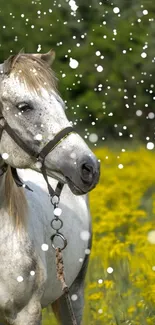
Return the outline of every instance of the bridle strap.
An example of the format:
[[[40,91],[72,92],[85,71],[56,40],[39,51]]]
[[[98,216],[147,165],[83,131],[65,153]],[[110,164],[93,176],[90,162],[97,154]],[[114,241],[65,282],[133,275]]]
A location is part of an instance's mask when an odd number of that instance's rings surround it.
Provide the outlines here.
[[[56,189],[54,190],[51,186],[48,180],[48,179],[45,166],[46,165],[42,164],[41,170],[44,178],[47,184],[48,189],[51,199],[51,203],[54,205],[57,205],[59,202],[59,198],[64,185],[62,182],[58,181],[58,183]],[[57,201],[54,203],[52,200],[55,196],[57,197]]]
[[[60,195],[63,187],[64,185],[63,183],[59,181],[55,190],[52,188],[48,181],[48,179],[45,166],[45,159],[49,152],[51,152],[63,139],[67,137],[70,133],[75,132],[73,128],[71,126],[67,127],[59,132],[52,140],[47,143],[43,149],[39,153],[29,147],[16,133],[5,121],[4,127],[3,125],[0,129],[0,139],[3,131],[4,129],[15,142],[20,147],[27,153],[32,157],[34,157],[36,160],[41,162],[41,170],[44,178],[47,184],[48,189],[51,199],[52,204],[55,206],[58,204]],[[18,187],[19,186],[23,186],[23,184],[18,175],[16,169],[12,167],[12,169],[11,167],[13,177]],[[54,203],[52,199],[55,195],[58,199],[56,203]],[[31,190],[27,185],[24,186],[28,189]]]
[[[42,159],[46,159],[45,158],[49,152],[53,150],[61,141],[62,140],[67,137],[70,133],[75,132],[73,128],[73,127],[69,126],[71,127],[66,127],[66,128],[62,130],[58,133],[56,135],[51,141],[49,141],[41,151],[39,155]]]
[[[5,121],[5,124],[3,128],[3,131],[4,129],[17,144],[20,147],[27,153],[31,156],[36,158],[40,155],[37,153],[26,144],[16,133]]]

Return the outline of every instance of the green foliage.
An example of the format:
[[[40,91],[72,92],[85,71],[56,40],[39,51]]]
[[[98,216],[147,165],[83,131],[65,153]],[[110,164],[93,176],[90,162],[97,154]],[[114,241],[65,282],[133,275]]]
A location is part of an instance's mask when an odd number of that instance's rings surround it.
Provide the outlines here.
[[[153,102],[154,92],[154,49],[155,41],[154,32],[155,28],[154,15],[154,0],[148,0],[126,1],[116,0],[111,3],[107,0],[101,1],[93,0],[89,1],[77,0],[78,8],[75,15],[71,11],[68,1],[63,0],[51,2],[50,0],[38,1],[27,0],[21,4],[21,0],[0,0],[0,19],[1,23],[0,44],[0,58],[2,62],[11,53],[17,53],[23,46],[26,52],[36,52],[40,43],[43,53],[52,48],[56,49],[57,57],[53,67],[60,81],[59,86],[63,98],[67,101],[69,118],[81,125],[87,125],[90,131],[100,131],[100,135],[112,135],[118,138],[118,129],[113,126],[118,123],[120,132],[124,124],[128,127],[123,136],[127,136],[131,133],[142,139],[149,135],[153,140],[153,121],[147,118],[149,111],[154,112]],[[74,71],[69,65],[70,58],[78,59],[79,65]],[[120,7],[120,15],[113,13],[114,6]],[[99,64],[104,67],[103,72],[98,72],[96,68]],[[136,110],[141,110],[143,114],[140,118],[136,116]],[[141,57],[142,52],[148,53],[146,58]],[[144,9],[149,11],[147,15],[142,14]],[[101,55],[96,57],[96,51],[100,51]],[[91,126],[92,121],[96,122],[95,126]]]

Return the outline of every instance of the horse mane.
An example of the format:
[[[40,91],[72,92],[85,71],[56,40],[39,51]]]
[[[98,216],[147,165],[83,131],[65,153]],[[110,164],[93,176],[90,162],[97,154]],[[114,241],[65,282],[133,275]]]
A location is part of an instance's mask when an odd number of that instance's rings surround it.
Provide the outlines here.
[[[26,215],[28,211],[28,206],[26,198],[24,192],[23,188],[17,186],[13,178],[10,166],[8,166],[5,177],[5,194],[6,206],[8,213],[13,219],[15,227],[19,230],[22,226],[26,227]]]
[[[43,87],[48,90],[53,89],[57,92],[56,82],[57,80],[52,70],[46,62],[39,58],[31,54],[27,54],[19,53],[19,54],[11,58],[9,75],[13,74],[16,77],[18,77],[19,81],[25,83],[29,91],[34,91],[38,94],[40,94],[40,91]],[[9,214],[13,219],[15,225],[18,230],[22,228],[20,227],[26,226],[26,215],[28,210],[28,206],[26,198],[24,193],[23,188],[17,186],[13,178],[10,166],[9,165],[6,172],[5,183],[5,191],[6,207]]]
[[[9,74],[14,74],[12,75],[17,76],[20,81],[25,83],[30,91],[34,91],[38,93],[40,93],[40,89],[44,87],[48,90],[53,89],[57,92],[57,79],[53,71],[47,63],[43,60],[39,58],[32,54],[28,54],[20,53],[18,55],[14,56],[11,62],[10,70]]]

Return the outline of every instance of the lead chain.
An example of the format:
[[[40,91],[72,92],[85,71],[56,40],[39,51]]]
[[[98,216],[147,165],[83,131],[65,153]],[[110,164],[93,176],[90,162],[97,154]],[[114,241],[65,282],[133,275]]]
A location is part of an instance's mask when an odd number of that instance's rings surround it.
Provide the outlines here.
[[[60,208],[58,208],[58,205],[59,201],[55,202],[54,203],[52,199],[51,202],[53,204],[54,208],[54,219],[52,219],[51,224],[52,229],[56,230],[55,231],[55,235],[54,233],[51,237],[52,247],[56,250],[58,248],[62,249],[60,250],[62,251],[67,245],[67,241],[63,234],[60,231],[60,230],[63,226],[63,222],[60,217],[61,213],[62,212]],[[63,243],[62,247],[59,247],[55,246],[54,241],[54,240],[57,236],[58,237],[63,241]]]
[[[58,231],[63,227],[63,222],[60,217],[62,211],[59,207],[58,209],[59,199],[54,202],[53,198],[52,197],[51,202],[54,207],[54,218],[51,222],[51,227],[57,232],[51,236],[52,247],[53,247],[56,253],[56,263],[57,279],[60,280],[62,288],[62,290],[64,293],[68,309],[72,325],[77,325],[77,323],[74,312],[70,296],[69,291],[69,289],[65,281],[64,266],[63,260],[62,251],[67,245],[67,241],[63,234]],[[63,242],[63,246],[61,248],[57,246],[55,246],[54,241],[55,237],[57,237],[61,238]],[[59,226],[56,227],[57,222],[59,222]]]

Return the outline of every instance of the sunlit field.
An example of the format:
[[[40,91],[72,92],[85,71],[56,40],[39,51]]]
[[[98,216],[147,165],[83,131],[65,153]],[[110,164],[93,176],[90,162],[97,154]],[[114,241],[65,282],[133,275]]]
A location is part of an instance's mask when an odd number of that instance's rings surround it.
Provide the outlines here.
[[[115,325],[129,324],[138,325],[155,324],[155,217],[155,153],[146,149],[142,148],[132,151],[123,151],[115,152],[105,148],[96,150],[96,154],[101,161],[101,175],[100,182],[96,189],[90,193],[90,197],[91,211],[93,219],[93,245],[91,253],[89,268],[87,275],[85,293],[85,308],[84,312],[83,325]],[[43,325],[53,325],[57,324],[52,314],[45,312]]]

